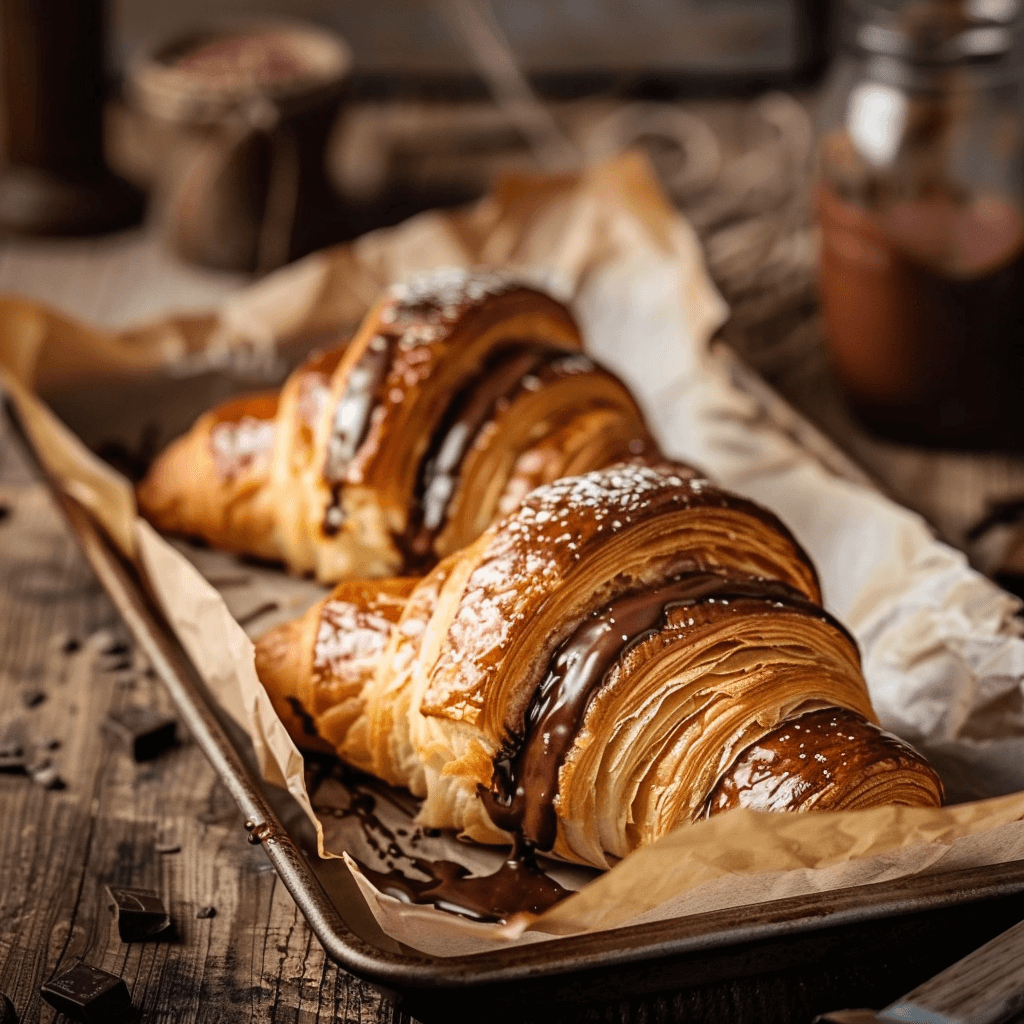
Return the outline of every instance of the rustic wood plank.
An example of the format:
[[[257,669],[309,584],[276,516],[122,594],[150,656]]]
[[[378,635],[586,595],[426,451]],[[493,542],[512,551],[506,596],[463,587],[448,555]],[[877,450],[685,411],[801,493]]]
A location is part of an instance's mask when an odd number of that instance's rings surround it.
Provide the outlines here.
[[[887,1020],[912,1020],[915,1008],[920,1008],[951,1021],[973,1024],[1001,1024],[1018,1019],[1024,1004],[1024,921],[998,936],[938,975],[913,990],[881,1013],[880,1017]]]
[[[130,646],[114,612],[75,547],[44,488],[21,459],[5,425],[0,430],[0,504],[10,510],[0,523],[0,732],[18,720],[40,756],[50,757],[67,786],[61,790],[46,790],[24,775],[0,775],[0,991],[10,996],[24,1023],[57,1019],[39,997],[39,984],[77,957],[124,977],[147,1022],[263,1022],[405,1024],[410,1020],[376,993],[329,962],[261,851],[246,844],[240,815],[200,752],[188,739],[150,763],[137,764],[101,730],[108,711],[141,702],[170,711],[169,699]],[[176,942],[121,944],[103,888],[108,882],[153,888],[163,895],[178,929]],[[26,707],[21,695],[31,689],[46,695],[35,707]],[[204,906],[216,907],[216,917],[201,919],[195,915]]]

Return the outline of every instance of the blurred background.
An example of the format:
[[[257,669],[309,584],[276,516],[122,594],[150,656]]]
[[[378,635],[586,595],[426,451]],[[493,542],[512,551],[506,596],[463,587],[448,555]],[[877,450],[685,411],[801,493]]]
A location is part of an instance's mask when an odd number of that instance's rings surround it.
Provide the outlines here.
[[[2,0],[5,167],[0,174],[0,225],[15,242],[0,243],[0,268],[9,289],[52,301],[54,268],[68,261],[67,308],[89,318],[120,324],[174,307],[202,308],[242,283],[308,253],[433,208],[472,202],[506,172],[572,173],[631,148],[645,152],[666,193],[698,233],[711,276],[732,309],[718,340],[732,346],[754,369],[870,471],[895,498],[922,512],[943,536],[1013,587],[1024,584],[1023,420],[1018,396],[1024,376],[1024,84],[1020,0],[389,0],[371,5],[324,0],[108,0]],[[40,236],[70,236],[142,224],[104,244],[105,275],[136,282],[104,306],[90,283],[73,295],[80,272],[73,243],[32,242]]]

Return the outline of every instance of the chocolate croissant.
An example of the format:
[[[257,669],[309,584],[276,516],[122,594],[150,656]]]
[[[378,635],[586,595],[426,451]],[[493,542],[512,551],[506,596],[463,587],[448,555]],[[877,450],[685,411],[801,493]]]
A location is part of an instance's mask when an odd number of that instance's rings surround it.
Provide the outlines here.
[[[680,466],[630,464],[541,485],[469,547],[445,559],[419,582],[340,587],[302,619],[268,634],[257,647],[257,671],[278,707],[284,708],[298,742],[327,742],[343,759],[423,798],[419,820],[424,826],[453,828],[481,842],[518,841],[568,860],[602,867],[681,825],[740,805],[765,810],[848,809],[888,804],[938,805],[943,797],[940,779],[916,751],[879,728],[864,684],[856,642],[822,606],[816,570],[777,517]],[[347,646],[364,653],[362,660],[332,663],[330,654]],[[347,686],[346,711],[335,714],[331,688]],[[350,634],[336,624],[360,619],[362,633]]]
[[[493,273],[435,272],[394,288],[375,306],[349,344],[318,354],[291,374],[279,395],[264,394],[231,402],[207,414],[159,457],[137,490],[142,513],[161,530],[202,537],[215,546],[282,562],[298,573],[313,572],[323,582],[421,572],[478,537],[496,516],[506,513],[533,487],[560,477],[656,453],[640,411],[623,383],[582,354],[578,330],[566,307],[542,293]]]

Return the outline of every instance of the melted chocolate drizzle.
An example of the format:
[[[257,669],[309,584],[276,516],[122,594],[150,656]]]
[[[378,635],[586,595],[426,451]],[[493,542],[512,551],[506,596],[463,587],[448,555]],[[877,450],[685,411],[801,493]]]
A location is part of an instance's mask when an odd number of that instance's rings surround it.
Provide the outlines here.
[[[345,519],[341,504],[341,492],[345,475],[357,451],[367,435],[373,410],[378,402],[381,390],[386,380],[396,339],[393,335],[377,335],[370,342],[350,372],[343,392],[334,410],[323,473],[324,477],[331,486],[332,496],[325,513],[322,529],[325,536],[334,536],[339,530]]]
[[[852,637],[833,617],[786,584],[768,579],[694,571],[652,591],[621,597],[585,620],[554,654],[546,678],[541,682],[527,711],[522,735],[508,737],[497,755],[490,790],[480,786],[479,793],[494,824],[546,851],[553,847],[557,836],[557,816],[554,805],[561,767],[592,700],[616,662],[646,638],[659,631],[671,609],[708,602],[755,601],[815,616],[843,632],[855,644]]]
[[[363,874],[382,892],[405,902],[428,905],[478,921],[504,922],[517,913],[541,913],[572,893],[546,874],[538,864],[528,843],[519,843],[498,869],[489,875],[473,876],[465,866],[451,860],[435,860],[415,855],[403,849],[398,837],[406,830],[391,831],[376,815],[376,797],[349,781],[350,801],[346,808],[317,809],[341,817],[356,818],[369,848],[388,866],[386,871],[373,868],[355,858]],[[407,847],[415,847],[424,836],[438,837],[441,831],[433,829],[416,829],[407,839]],[[396,866],[397,861],[417,874],[422,878],[411,877]]]
[[[595,364],[581,353],[552,346],[519,341],[493,352],[480,369],[455,394],[434,432],[421,463],[407,527],[402,537],[396,538],[410,568],[425,569],[435,560],[434,543],[448,521],[463,462],[482,430],[526,390],[534,390],[566,374],[595,371]]]

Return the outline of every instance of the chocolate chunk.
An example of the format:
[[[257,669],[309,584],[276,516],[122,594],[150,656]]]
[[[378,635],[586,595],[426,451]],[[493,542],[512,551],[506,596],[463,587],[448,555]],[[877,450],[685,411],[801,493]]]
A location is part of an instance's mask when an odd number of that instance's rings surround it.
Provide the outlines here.
[[[217,912],[214,906],[209,905],[201,908],[197,911],[196,916],[197,919],[211,919],[215,917]]]
[[[101,654],[109,656],[122,656],[128,654],[130,650],[129,646],[125,641],[112,640],[101,648]]]
[[[113,672],[126,670],[132,668],[132,662],[130,658],[122,657],[116,661],[104,666],[104,670]]]
[[[107,891],[114,903],[119,935],[122,941],[129,943],[156,939],[169,936],[170,928],[170,917],[162,900],[158,894],[150,890],[111,885],[107,885]]]
[[[28,708],[35,708],[46,700],[46,694],[41,690],[34,688],[26,688],[21,691],[20,696],[22,703]]]
[[[107,728],[120,739],[131,753],[135,761],[140,762],[152,759],[173,745],[176,739],[176,720],[146,706],[133,705],[109,714],[106,723]]]
[[[60,648],[65,655],[70,655],[77,652],[81,648],[81,644],[80,640],[69,635],[68,637],[64,638]]]
[[[0,522],[2,522],[11,514],[11,510],[9,506],[0,504]]]
[[[122,978],[85,963],[81,963],[45,983],[41,988],[42,998],[59,1012],[82,1024],[120,1024],[131,1019],[134,1015],[130,994]]]
[[[12,1003],[6,995],[0,993],[0,1024],[19,1024],[19,1020]]]
[[[17,721],[8,726],[0,738],[0,772],[12,774],[20,774],[27,772],[27,745],[25,740],[23,722]]]

